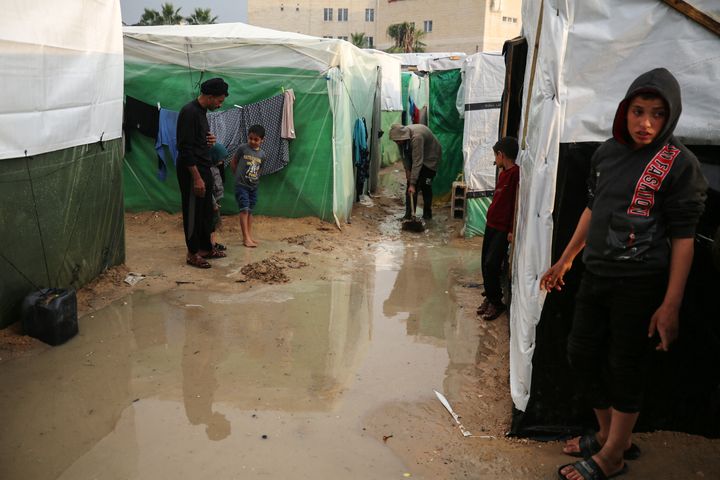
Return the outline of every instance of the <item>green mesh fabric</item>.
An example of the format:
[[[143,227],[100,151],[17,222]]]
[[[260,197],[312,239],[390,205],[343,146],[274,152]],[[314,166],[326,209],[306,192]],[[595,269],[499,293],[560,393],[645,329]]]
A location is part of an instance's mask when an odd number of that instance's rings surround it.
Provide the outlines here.
[[[78,288],[94,278],[108,267],[122,263],[125,258],[123,200],[121,175],[122,159],[122,141],[117,140],[74,147],[27,158],[0,160],[0,200],[4,206],[0,211],[0,237],[4,239],[0,260],[0,328],[19,320],[21,300],[30,292],[43,287]]]

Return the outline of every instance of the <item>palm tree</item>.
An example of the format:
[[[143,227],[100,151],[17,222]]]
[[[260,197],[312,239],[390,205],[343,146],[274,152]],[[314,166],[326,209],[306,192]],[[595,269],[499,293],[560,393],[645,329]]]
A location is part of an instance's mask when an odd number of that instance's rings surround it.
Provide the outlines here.
[[[182,15],[179,14],[181,8],[175,9],[173,3],[165,3],[161,5],[161,10],[160,14],[163,25],[177,25],[182,23],[184,19]]]
[[[196,8],[193,14],[186,18],[187,23],[193,25],[212,24],[216,23],[218,16],[211,16],[211,8],[204,9],[200,8]]]
[[[423,31],[416,29],[414,23],[404,22],[403,23],[393,24],[388,27],[387,31],[387,35],[394,41],[394,45],[387,50],[391,53],[400,53],[423,52],[426,45],[421,41],[425,34]]]
[[[176,25],[180,24],[185,20],[182,15],[179,14],[181,8],[175,9],[172,3],[165,3],[161,5],[161,10],[159,13],[157,10],[145,8],[140,20],[137,25],[145,26],[152,25]]]
[[[363,31],[360,33],[351,33],[351,43],[357,47],[360,48],[365,48],[369,45],[367,45],[368,39]]]
[[[137,25],[143,26],[158,25],[159,21],[160,14],[157,10],[145,8],[143,13]]]

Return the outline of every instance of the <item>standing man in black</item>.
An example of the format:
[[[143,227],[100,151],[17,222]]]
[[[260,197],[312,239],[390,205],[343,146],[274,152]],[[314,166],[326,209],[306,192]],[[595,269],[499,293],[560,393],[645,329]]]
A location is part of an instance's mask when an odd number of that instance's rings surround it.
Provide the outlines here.
[[[228,95],[228,85],[222,78],[212,78],[201,84],[201,94],[194,100],[185,105],[180,111],[177,124],[177,142],[179,154],[177,162],[177,176],[181,194],[184,230],[187,249],[186,264],[200,268],[211,268],[210,263],[205,259],[226,257],[225,253],[213,248],[211,241],[213,218],[213,210],[212,193],[213,177],[210,169],[212,165],[210,149],[216,142],[215,136],[210,132],[206,115],[208,110],[219,109]]]

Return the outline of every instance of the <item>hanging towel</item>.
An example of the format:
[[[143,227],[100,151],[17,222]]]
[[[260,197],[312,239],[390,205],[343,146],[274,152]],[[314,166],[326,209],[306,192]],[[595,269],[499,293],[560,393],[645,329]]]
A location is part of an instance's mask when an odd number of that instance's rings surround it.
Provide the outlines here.
[[[353,131],[353,163],[356,168],[356,201],[358,201],[361,194],[364,193],[364,186],[365,182],[369,177],[369,170],[370,158],[367,140],[367,126],[364,118],[355,120]]]
[[[164,146],[167,146],[174,164],[176,164],[178,155],[177,140],[177,121],[179,113],[168,109],[161,108],[159,114],[159,123],[158,134],[155,148],[160,160],[158,172],[158,178],[163,181],[167,178],[167,161]]]
[[[159,112],[156,106],[149,105],[131,96],[126,96],[124,112],[125,120],[124,127],[126,135],[126,151],[131,151],[130,133],[135,130],[148,137],[155,139],[158,135],[159,121]]]
[[[295,139],[296,137],[294,123],[294,111],[293,113],[295,97],[293,89],[289,89],[284,92],[284,100],[281,124],[281,138],[288,139]]]

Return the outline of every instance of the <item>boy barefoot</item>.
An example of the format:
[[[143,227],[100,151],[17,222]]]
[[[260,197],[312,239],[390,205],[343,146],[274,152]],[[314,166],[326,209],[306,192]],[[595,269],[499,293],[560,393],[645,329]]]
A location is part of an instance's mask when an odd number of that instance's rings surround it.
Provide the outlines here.
[[[240,210],[240,222],[244,246],[253,248],[258,246],[252,236],[252,211],[256,204],[261,165],[265,157],[265,153],[260,147],[264,139],[265,133],[264,127],[260,125],[252,125],[248,131],[248,143],[240,145],[238,150],[231,163],[231,167],[236,178],[235,196]]]
[[[542,277],[540,287],[545,290],[562,289],[564,274],[571,268],[574,257],[584,248],[583,260],[586,267],[576,299],[575,313],[567,347],[568,359],[584,396],[592,406],[599,425],[598,433],[570,439],[563,449],[564,453],[585,459],[559,468],[560,479],[572,480],[613,477],[628,471],[626,460],[637,458],[640,452],[630,439],[639,414],[644,390],[645,372],[654,350],[666,351],[678,335],[679,311],[692,258],[695,227],[702,211],[707,186],[694,155],[672,135],[681,113],[680,87],[676,79],[663,67],[641,74],[632,84],[617,110],[613,125],[613,137],[599,147],[591,161],[588,204],[580,218],[574,234],[560,258]]]

